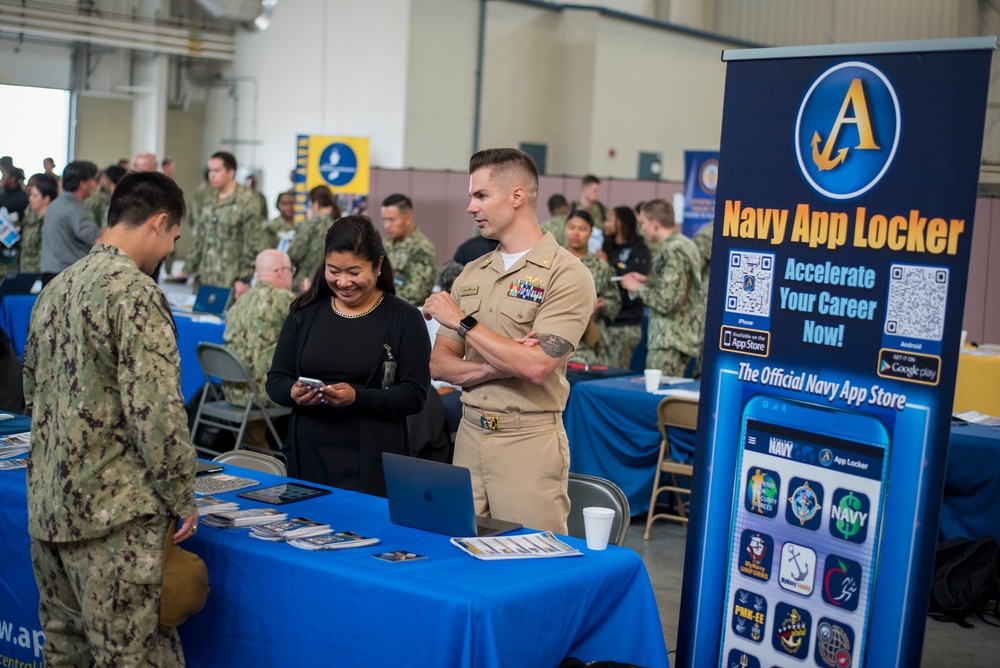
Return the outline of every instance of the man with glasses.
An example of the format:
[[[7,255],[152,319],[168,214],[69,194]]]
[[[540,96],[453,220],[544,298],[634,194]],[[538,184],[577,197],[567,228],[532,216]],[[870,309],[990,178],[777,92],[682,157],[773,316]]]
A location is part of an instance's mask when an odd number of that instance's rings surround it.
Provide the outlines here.
[[[241,360],[254,382],[259,398],[267,408],[276,406],[269,398],[264,389],[278,337],[287,315],[294,296],[291,290],[294,271],[286,253],[273,249],[266,249],[256,256],[256,284],[232,306],[227,316],[224,337],[225,346]],[[223,391],[227,402],[234,406],[246,406],[251,396],[246,386],[223,383]],[[250,443],[266,448],[266,424],[261,420],[249,423],[244,439]]]

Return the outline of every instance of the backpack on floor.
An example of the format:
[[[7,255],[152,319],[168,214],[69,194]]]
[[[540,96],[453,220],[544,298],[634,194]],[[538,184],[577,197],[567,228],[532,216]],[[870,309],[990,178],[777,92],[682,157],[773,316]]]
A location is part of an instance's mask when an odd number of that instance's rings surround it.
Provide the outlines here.
[[[992,537],[985,537],[974,540],[960,537],[940,543],[936,550],[931,602],[931,611],[942,613],[959,621],[971,614],[981,613],[988,609],[990,601],[996,599],[1000,589],[998,584],[997,560],[1000,549],[997,540]]]

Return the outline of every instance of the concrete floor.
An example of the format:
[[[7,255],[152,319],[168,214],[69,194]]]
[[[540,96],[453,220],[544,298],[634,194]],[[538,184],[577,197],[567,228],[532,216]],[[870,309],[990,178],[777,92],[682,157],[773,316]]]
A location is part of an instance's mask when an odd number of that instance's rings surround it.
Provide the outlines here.
[[[672,664],[677,643],[678,612],[680,606],[686,538],[686,528],[674,523],[659,521],[653,526],[649,541],[643,541],[645,516],[637,516],[631,523],[625,545],[639,553],[648,571],[658,605],[666,643]],[[940,622],[928,617],[921,668],[995,668],[1000,666],[1000,620],[988,615],[985,621],[975,618],[967,618],[972,628],[963,628],[956,624]]]

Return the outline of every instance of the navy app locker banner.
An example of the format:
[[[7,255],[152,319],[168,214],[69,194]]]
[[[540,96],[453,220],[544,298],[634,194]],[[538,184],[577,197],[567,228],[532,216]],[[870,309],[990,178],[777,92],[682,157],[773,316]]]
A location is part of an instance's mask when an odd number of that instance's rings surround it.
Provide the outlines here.
[[[713,221],[715,217],[716,192],[718,183],[719,151],[684,151],[685,172],[684,205],[682,233],[691,238],[705,225]]]
[[[803,665],[836,668],[919,666],[942,492],[994,37],[970,39],[724,52],[727,70],[698,434],[676,664],[682,667]]]

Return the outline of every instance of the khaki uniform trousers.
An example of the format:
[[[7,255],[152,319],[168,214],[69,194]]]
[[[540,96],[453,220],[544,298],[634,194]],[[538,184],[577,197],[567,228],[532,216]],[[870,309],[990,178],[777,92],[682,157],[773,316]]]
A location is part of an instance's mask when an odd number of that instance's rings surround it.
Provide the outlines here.
[[[128,522],[104,536],[87,540],[61,543],[31,539],[32,563],[40,595],[39,617],[46,637],[43,649],[44,664],[50,668],[69,666],[84,668],[91,666],[110,667],[143,666],[170,667],[185,666],[182,650],[176,629],[163,636],[159,630],[163,551],[167,530],[167,518],[146,516]]]
[[[456,439],[454,464],[468,468],[471,472],[476,513],[520,523],[529,528],[566,534],[570,506],[568,494],[569,448],[560,413],[488,414],[487,421],[495,416],[497,429],[491,429],[484,425],[483,412],[465,406]]]

